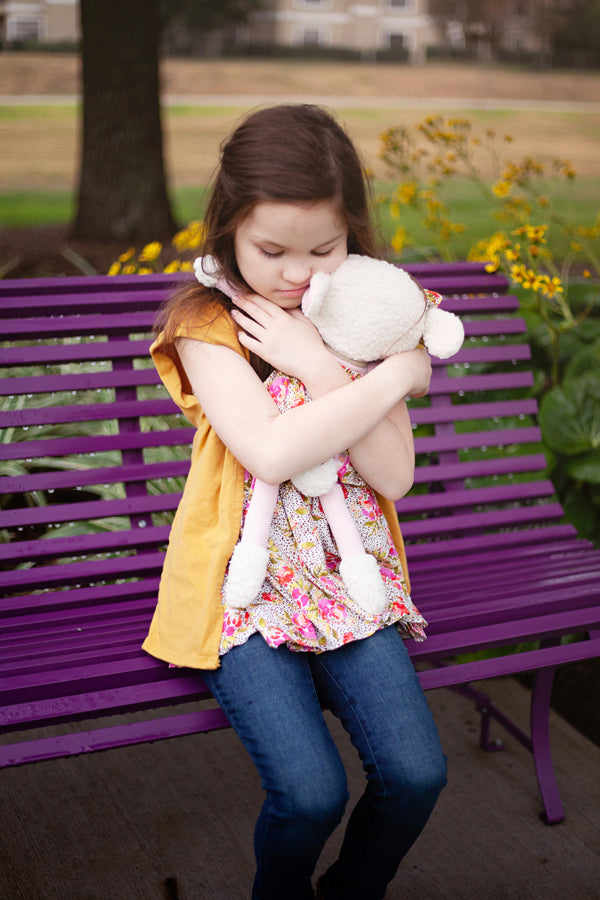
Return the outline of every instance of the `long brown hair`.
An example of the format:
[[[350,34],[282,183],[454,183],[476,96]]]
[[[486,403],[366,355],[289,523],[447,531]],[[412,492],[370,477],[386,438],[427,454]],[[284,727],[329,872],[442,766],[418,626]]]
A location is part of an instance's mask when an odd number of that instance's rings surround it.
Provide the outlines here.
[[[348,228],[348,252],[375,257],[380,255],[370,214],[370,197],[364,170],[354,144],[332,115],[321,107],[308,104],[296,104],[263,108],[249,115],[222,145],[220,159],[205,218],[205,237],[202,253],[216,258],[226,279],[242,292],[249,289],[238,269],[234,249],[234,238],[237,229],[256,204],[263,201],[307,203],[333,199],[338,203],[340,216]],[[225,311],[231,308],[231,301],[222,294],[193,282],[176,293],[160,312],[154,329],[163,333],[165,352],[171,352],[177,326],[197,316],[206,305],[217,300]],[[268,366],[257,357],[250,361],[262,378],[268,373]]]

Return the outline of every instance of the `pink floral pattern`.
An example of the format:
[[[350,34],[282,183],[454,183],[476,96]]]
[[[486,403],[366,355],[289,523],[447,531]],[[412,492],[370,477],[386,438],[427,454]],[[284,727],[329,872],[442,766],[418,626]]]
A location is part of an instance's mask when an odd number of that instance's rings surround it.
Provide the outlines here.
[[[351,641],[364,638],[383,627],[396,623],[403,636],[424,640],[426,623],[410,599],[400,561],[385,518],[371,489],[352,466],[347,453],[340,455],[338,473],[347,503],[361,535],[365,549],[377,558],[386,591],[387,605],[381,615],[369,615],[349,598],[339,572],[338,552],[318,498],[305,497],[289,480],[281,485],[269,539],[270,562],[260,596],[244,610],[224,606],[224,621],[220,649],[221,654],[246,641],[254,632],[260,632],[270,646],[275,647],[285,644],[295,651],[320,651],[333,649]],[[282,412],[309,400],[303,385],[296,379],[274,372],[266,381],[267,388]],[[253,477],[246,472],[242,526],[253,489]]]

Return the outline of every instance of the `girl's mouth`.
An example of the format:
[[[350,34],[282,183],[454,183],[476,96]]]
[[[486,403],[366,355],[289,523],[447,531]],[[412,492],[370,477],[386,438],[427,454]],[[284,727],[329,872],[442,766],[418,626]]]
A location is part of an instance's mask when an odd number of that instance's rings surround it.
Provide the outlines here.
[[[302,296],[306,291],[309,288],[310,284],[308,283],[304,285],[294,288],[287,289],[283,289],[278,292],[285,297],[295,297]]]

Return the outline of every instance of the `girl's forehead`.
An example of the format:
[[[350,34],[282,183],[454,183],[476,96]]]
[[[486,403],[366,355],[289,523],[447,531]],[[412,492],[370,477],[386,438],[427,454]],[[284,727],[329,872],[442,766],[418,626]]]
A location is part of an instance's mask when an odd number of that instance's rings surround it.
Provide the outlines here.
[[[340,215],[338,203],[333,198],[310,203],[297,203],[277,201],[258,201],[240,226],[245,230],[270,236],[284,233],[290,235],[297,235],[345,231],[345,223]]]

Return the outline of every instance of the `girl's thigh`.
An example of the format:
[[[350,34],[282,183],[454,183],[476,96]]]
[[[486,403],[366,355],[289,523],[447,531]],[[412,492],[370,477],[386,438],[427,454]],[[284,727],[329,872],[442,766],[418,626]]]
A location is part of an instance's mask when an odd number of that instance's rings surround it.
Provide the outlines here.
[[[353,642],[333,651],[313,656],[311,662],[314,680],[319,698],[341,721],[358,750],[367,771],[376,769],[379,774],[386,772],[414,780],[445,782],[445,761],[434,721],[403,640],[395,626],[390,626],[365,639]]]
[[[289,651],[285,646],[275,649],[268,646],[260,634],[253,634],[246,643],[232,649],[221,658],[221,667],[213,671],[203,671],[202,676],[239,736],[258,769],[264,789],[280,794],[302,794],[302,782],[314,792],[328,785],[329,791],[336,786],[343,796],[346,792],[344,768],[324,718],[313,680],[308,654]]]

